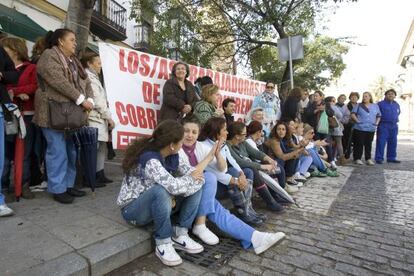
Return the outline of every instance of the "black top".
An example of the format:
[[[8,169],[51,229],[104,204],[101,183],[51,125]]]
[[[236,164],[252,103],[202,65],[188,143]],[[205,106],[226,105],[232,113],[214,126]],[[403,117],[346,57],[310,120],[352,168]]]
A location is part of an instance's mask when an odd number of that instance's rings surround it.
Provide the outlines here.
[[[6,52],[3,47],[0,47],[0,71],[3,77],[1,78],[0,83],[0,103],[4,104],[5,103],[10,103],[12,102],[10,98],[6,88],[6,84],[13,84],[17,83],[19,74],[18,73],[15,69],[15,65]]]

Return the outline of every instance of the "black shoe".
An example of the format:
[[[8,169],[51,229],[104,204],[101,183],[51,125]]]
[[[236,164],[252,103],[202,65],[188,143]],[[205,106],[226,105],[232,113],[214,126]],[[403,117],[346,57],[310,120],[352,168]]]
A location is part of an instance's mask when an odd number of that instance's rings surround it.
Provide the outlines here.
[[[273,211],[279,213],[279,212],[283,212],[284,210],[283,206],[276,202],[276,201],[272,196],[267,187],[267,186],[264,187],[258,190],[256,190],[260,196],[265,202],[268,208]]]
[[[86,195],[86,192],[79,190],[78,190],[74,188],[68,188],[66,193],[70,195],[70,196],[77,197],[82,197]]]
[[[247,214],[241,214],[243,215],[239,215],[239,218],[247,224],[252,225],[259,226],[263,224],[263,220],[250,214],[246,215]]]
[[[95,188],[99,188],[106,187],[106,184],[100,182],[96,182],[95,187]],[[91,188],[91,185],[89,183],[85,183],[84,182],[83,187],[86,187]]]
[[[276,201],[277,202],[281,204],[291,204],[291,202],[287,200],[280,195],[276,192],[271,189],[269,189],[269,191],[273,197]]]
[[[248,209],[248,213],[258,218],[264,222],[267,220],[267,216],[265,214],[259,213],[256,212],[251,205],[251,203]]]
[[[67,193],[68,192],[63,192],[65,193],[55,194],[53,196],[54,200],[60,203],[65,204],[70,204],[74,201],[74,197]]]
[[[96,172],[96,182],[99,183],[103,183],[105,184],[114,182],[112,180],[107,178],[105,175],[104,170],[103,170]]]
[[[402,162],[399,160],[387,160],[388,163],[397,163],[398,164]]]

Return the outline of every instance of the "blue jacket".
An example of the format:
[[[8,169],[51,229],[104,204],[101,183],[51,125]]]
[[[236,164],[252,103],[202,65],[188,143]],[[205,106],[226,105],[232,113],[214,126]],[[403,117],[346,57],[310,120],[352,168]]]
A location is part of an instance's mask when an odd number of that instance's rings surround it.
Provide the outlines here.
[[[376,128],[376,118],[382,116],[381,112],[377,104],[374,103],[370,104],[368,108],[366,107],[361,103],[354,107],[354,108],[351,113],[354,113],[357,117],[359,122],[354,124],[354,129],[361,130],[359,131],[375,132]]]
[[[380,123],[384,123],[397,124],[399,121],[399,117],[400,113],[401,113],[399,104],[395,101],[390,102],[384,99],[384,100],[379,102],[378,105],[380,109],[382,116],[381,114],[381,119]]]

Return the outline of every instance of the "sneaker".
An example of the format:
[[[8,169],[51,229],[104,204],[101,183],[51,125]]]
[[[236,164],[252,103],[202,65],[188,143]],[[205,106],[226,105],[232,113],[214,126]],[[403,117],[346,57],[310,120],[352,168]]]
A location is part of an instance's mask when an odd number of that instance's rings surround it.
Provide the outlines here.
[[[201,252],[205,250],[204,249],[202,245],[196,242],[187,235],[181,235],[172,239],[174,248],[185,251],[188,253],[192,254],[196,254]]]
[[[251,239],[252,245],[256,254],[260,254],[267,250],[268,249],[281,240],[285,237],[285,233],[281,232],[273,233],[254,231]]]
[[[3,205],[0,205],[0,217],[5,217],[14,215],[14,211],[5,204],[1,204]]]
[[[288,184],[292,186],[297,186],[298,184],[298,182],[294,179],[293,178],[291,179],[286,181],[287,183]]]
[[[363,162],[359,159],[357,159],[357,161],[356,159],[354,163],[358,165],[363,165]]]
[[[330,177],[339,177],[339,173],[336,171],[330,170],[332,169],[327,169],[326,171],[326,175]]]
[[[297,174],[296,172],[294,176],[293,176],[296,181],[300,182],[304,182],[306,181],[306,177],[302,176],[298,171]]]
[[[336,170],[337,168],[336,162],[335,161],[331,161],[330,163],[331,167],[331,169]]]
[[[289,185],[290,184],[286,184],[285,187],[286,193],[287,191],[290,195],[291,194],[295,193],[299,191],[298,187]]]
[[[203,225],[194,225],[194,227],[192,229],[192,233],[196,236],[206,244],[211,245],[215,245],[219,243],[219,238],[211,231],[207,228],[205,224],[201,224]]]
[[[64,193],[56,194],[53,195],[54,200],[60,203],[65,204],[70,204],[74,201],[74,197],[69,194],[65,192]]]
[[[310,177],[312,175],[308,172],[305,172],[303,175],[306,179]]]
[[[182,263],[182,258],[178,255],[173,246],[173,243],[166,243],[168,244],[163,244],[156,246],[155,251],[155,255],[160,259],[162,263],[168,266],[176,266]]]
[[[370,166],[372,166],[376,164],[370,159],[366,161],[366,164]]]

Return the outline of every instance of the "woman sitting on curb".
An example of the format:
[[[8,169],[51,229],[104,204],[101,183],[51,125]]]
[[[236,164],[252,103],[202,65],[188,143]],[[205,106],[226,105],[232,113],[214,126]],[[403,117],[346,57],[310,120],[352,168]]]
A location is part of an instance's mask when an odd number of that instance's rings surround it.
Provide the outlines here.
[[[240,240],[243,247],[247,249],[252,245],[256,255],[265,251],[283,238],[285,234],[281,232],[275,233],[258,232],[225,209],[215,197],[217,189],[217,177],[212,172],[204,171],[205,184],[202,189],[202,195],[197,217],[192,232],[205,243],[211,245],[219,244],[219,238],[206,227],[206,217],[220,229],[234,238]],[[204,160],[208,157],[209,149],[202,143],[197,141],[200,131],[200,126],[195,117],[185,118],[183,123],[184,129],[184,134],[183,149],[179,152],[180,157],[187,158],[192,166],[198,166],[198,160]],[[227,171],[227,164],[219,151],[216,151],[214,160],[210,162],[210,166],[216,166],[217,170],[222,171]],[[221,146],[225,142],[219,140],[217,145]]]
[[[178,153],[182,147],[184,130],[181,124],[172,120],[166,120],[158,125],[150,137],[139,139],[129,146],[122,166],[125,173],[117,202],[122,209],[122,214],[125,220],[134,225],[144,225],[154,221],[156,249],[155,254],[165,265],[172,266],[181,264],[183,259],[176,253],[175,248],[194,254],[202,252],[204,248],[188,236],[188,230],[192,225],[197,213],[202,193],[201,188],[204,183],[203,172],[208,163],[212,160],[217,149],[217,144],[213,147],[204,160],[194,168],[190,166],[187,159],[179,157]],[[171,213],[179,212],[178,224],[173,227],[170,219]]]
[[[258,225],[262,224],[266,217],[255,212],[251,204],[253,173],[251,169],[246,168],[242,170],[234,158],[233,158],[227,145],[224,144],[221,148],[220,153],[229,165],[226,173],[217,170],[216,165],[209,164],[205,170],[210,171],[216,175],[218,182],[217,193],[216,197],[219,198],[229,197],[235,207],[238,217],[250,225],[253,224]],[[217,140],[226,140],[228,132],[227,131],[226,120],[223,118],[210,118],[203,127],[201,131],[199,140],[208,148],[211,149]]]

